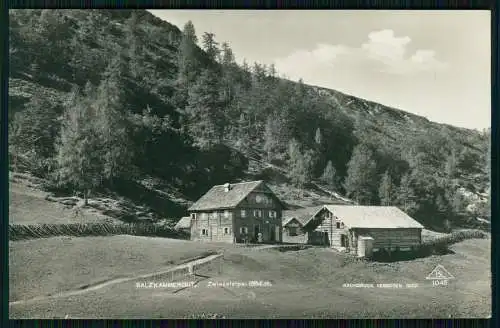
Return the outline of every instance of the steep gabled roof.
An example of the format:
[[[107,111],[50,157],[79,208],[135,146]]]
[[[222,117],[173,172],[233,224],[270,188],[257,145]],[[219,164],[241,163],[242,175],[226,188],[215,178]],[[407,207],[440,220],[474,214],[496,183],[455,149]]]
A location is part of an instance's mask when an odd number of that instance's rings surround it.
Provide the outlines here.
[[[222,209],[234,208],[241,202],[255,189],[265,181],[259,180],[257,181],[246,182],[230,184],[230,190],[226,193],[224,185],[218,185],[214,186],[204,195],[187,210],[190,211],[198,211]],[[274,198],[281,203],[281,202],[274,194]]]
[[[191,226],[191,218],[189,217],[182,217],[176,224],[174,227],[174,229],[183,229],[190,228]]]
[[[390,206],[361,206],[339,205],[325,205],[324,207],[334,214],[333,215],[337,217],[349,228],[384,228],[388,229],[393,228],[424,228],[421,224],[396,207]]]
[[[301,226],[303,226],[302,222],[301,222],[294,217],[286,217],[288,218],[283,217],[282,220],[282,226],[284,227],[288,224],[292,222],[294,220],[298,222]]]
[[[317,212],[323,208],[323,206],[315,206],[313,207],[301,208],[293,210],[289,210],[283,211],[282,215],[283,219],[282,223],[284,227],[287,223],[288,223],[293,219],[295,218],[302,226],[306,225]]]

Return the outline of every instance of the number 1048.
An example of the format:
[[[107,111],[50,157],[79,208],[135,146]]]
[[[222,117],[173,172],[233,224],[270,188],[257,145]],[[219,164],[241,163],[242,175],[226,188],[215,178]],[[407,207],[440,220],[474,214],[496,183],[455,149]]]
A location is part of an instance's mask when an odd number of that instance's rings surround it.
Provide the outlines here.
[[[433,286],[447,286],[448,284],[448,280],[433,280],[432,283]]]

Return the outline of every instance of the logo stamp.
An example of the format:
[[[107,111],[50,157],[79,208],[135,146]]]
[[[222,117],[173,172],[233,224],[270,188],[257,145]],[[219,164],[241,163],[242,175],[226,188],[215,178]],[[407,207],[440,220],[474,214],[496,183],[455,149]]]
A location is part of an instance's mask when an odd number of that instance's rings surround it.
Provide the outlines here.
[[[446,270],[444,266],[438,264],[431,272],[428,276],[427,274],[426,280],[432,280],[432,285],[435,286],[444,286],[448,285],[448,281],[451,279],[455,279],[455,278],[451,273]]]

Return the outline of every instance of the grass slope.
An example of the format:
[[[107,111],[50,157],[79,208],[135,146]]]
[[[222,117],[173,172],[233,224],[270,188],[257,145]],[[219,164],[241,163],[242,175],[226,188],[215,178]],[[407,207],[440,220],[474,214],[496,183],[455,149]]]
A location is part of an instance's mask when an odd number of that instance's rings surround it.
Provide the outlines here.
[[[56,237],[24,241],[11,241],[9,245],[10,287],[9,299],[12,301],[76,289],[84,285],[93,284],[111,279],[151,272],[169,267],[181,261],[202,255],[228,246],[213,244],[206,245],[182,240],[121,235],[122,236],[90,237]]]
[[[349,261],[348,257],[325,249],[317,248],[297,252],[257,251],[241,249],[226,249],[221,275],[216,276],[208,272],[210,282],[263,280],[272,282],[272,287],[250,288],[234,288],[208,287],[208,281],[201,282],[197,288],[191,288],[175,294],[170,289],[137,289],[134,282],[118,284],[75,297],[41,301],[28,306],[19,304],[10,307],[11,317],[45,318],[69,316],[73,318],[106,317],[148,318],[170,318],[193,317],[208,313],[217,313],[229,318],[284,317],[293,318],[309,317],[342,318],[377,317],[381,318],[396,317],[416,318],[483,317],[490,315],[491,283],[490,270],[489,239],[464,241],[451,247],[454,254],[391,264],[356,262]],[[425,278],[438,263],[442,265],[456,277],[446,286],[434,287]],[[398,289],[384,288],[367,289],[342,287],[343,283],[416,283],[419,287]]]

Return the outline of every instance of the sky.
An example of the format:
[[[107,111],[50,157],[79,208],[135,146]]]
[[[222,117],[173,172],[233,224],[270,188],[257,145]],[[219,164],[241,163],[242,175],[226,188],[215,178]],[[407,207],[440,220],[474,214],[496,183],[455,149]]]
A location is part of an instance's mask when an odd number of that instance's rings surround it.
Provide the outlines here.
[[[468,128],[481,130],[491,126],[490,11],[425,11],[295,10],[149,10],[155,15],[181,28],[188,20],[192,20],[199,38],[205,32],[214,32],[217,42],[229,42],[239,64],[245,59],[250,63],[275,64],[279,73],[294,81],[302,78],[305,83],[332,89],[420,115],[433,121]]]

